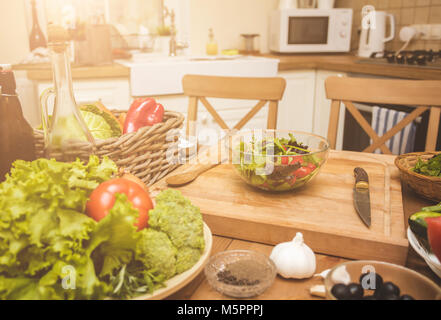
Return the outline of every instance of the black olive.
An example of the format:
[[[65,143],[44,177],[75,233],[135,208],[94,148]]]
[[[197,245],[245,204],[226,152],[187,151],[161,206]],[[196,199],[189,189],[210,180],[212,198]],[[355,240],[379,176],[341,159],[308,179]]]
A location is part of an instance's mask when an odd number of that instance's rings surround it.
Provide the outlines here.
[[[343,284],[337,284],[332,287],[331,292],[336,299],[341,300],[346,300],[350,299],[350,295],[349,293],[348,286],[347,286]]]
[[[391,294],[384,296],[380,299],[383,300],[399,300],[400,298],[400,297],[394,294]]]
[[[375,296],[373,295],[368,295],[370,296],[365,296],[361,299],[364,300],[377,300]]]
[[[380,289],[375,292],[375,296],[380,299],[383,300],[391,300],[385,298],[389,298],[392,296],[398,297],[399,299],[400,294],[400,290],[394,283],[390,282],[385,282]]]
[[[348,285],[349,297],[350,300],[360,300],[362,299],[364,294],[364,290],[361,285],[356,283],[351,283],[353,284]]]
[[[401,296],[399,300],[415,300],[412,296],[408,295],[405,295]]]
[[[377,290],[381,288],[383,284],[383,278],[377,273],[373,273],[373,275],[369,273],[365,273],[360,276],[360,283],[365,290]],[[372,276],[375,276],[373,280]],[[366,285],[369,287],[364,287]]]

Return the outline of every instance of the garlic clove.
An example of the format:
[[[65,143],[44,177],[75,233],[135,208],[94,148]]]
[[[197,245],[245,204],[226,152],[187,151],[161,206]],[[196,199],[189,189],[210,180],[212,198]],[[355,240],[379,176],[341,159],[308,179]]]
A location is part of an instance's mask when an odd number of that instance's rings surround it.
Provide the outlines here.
[[[332,269],[329,269],[325,270],[322,272],[314,275],[314,277],[319,277],[323,279],[325,279],[331,270]]]
[[[337,268],[332,274],[331,278],[334,284],[343,284],[347,285],[351,283],[351,278],[346,268],[346,266],[342,266],[338,268]]]
[[[326,296],[326,289],[324,285],[317,285],[310,288],[310,294],[313,296],[322,297],[320,298],[325,298]]]

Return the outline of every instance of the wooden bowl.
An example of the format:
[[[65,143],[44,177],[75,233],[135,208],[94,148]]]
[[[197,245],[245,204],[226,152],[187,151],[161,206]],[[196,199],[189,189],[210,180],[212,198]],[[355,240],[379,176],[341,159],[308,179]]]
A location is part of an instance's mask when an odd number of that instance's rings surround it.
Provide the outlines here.
[[[433,177],[427,176],[413,172],[411,169],[414,168],[419,158],[423,160],[428,160],[441,152],[420,152],[418,153],[410,153],[401,155],[396,158],[395,163],[399,170],[400,170],[401,180],[405,183],[419,195],[429,200],[434,201],[441,201],[441,177]]]
[[[332,300],[337,300],[331,292],[332,287],[336,284],[333,280],[334,279],[333,274],[339,268],[345,267],[350,277],[351,283],[359,283],[360,276],[364,273],[370,272],[374,272],[378,274],[382,277],[384,282],[392,282],[400,288],[400,296],[405,295],[410,295],[416,300],[441,300],[441,288],[431,280],[417,272],[401,266],[383,262],[373,261],[351,261],[339,265],[333,268],[328,274],[325,279],[326,295],[327,299]],[[365,296],[373,294],[373,293],[365,289]]]

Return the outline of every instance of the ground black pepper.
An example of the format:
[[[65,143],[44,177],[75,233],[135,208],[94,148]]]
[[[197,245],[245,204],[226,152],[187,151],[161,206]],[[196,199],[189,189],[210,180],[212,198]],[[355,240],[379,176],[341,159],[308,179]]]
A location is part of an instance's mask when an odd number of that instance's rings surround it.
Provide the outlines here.
[[[252,286],[256,285],[260,283],[262,278],[266,272],[266,267],[262,265],[257,263],[253,260],[240,260],[235,262],[229,263],[223,270],[218,272],[217,275],[218,280],[226,284],[232,285],[243,286]]]

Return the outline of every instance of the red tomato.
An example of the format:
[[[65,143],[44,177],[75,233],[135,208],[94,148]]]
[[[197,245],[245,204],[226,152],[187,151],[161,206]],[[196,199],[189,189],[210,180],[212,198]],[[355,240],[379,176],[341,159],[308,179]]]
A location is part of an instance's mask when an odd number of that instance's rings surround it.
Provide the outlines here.
[[[297,163],[303,164],[303,160],[301,156],[285,156],[281,158],[282,162],[282,165],[293,165]]]
[[[291,180],[287,182],[291,185],[292,186],[296,183],[297,177],[295,176],[293,176]]]
[[[304,162],[302,157],[300,156],[293,156],[292,155],[290,164],[292,165],[296,163],[302,164]]]
[[[107,181],[99,185],[92,193],[89,200],[86,205],[86,211],[88,215],[95,220],[99,221],[105,217],[113,207],[115,202],[115,193],[125,194],[135,209],[138,209],[139,213],[138,221],[135,225],[138,227],[138,231],[148,226],[148,211],[153,208],[153,204],[148,193],[140,186],[137,183],[127,179],[119,178]]]
[[[436,257],[441,261],[441,217],[437,217],[439,218],[426,218],[425,221],[427,222],[428,228],[428,239],[432,250]]]
[[[306,167],[302,167],[300,168],[294,172],[294,175],[298,178],[296,179],[301,179],[307,176],[312,172],[310,168]]]
[[[312,164],[313,163],[308,163],[307,168],[309,168],[311,171],[312,172],[317,169],[316,165]]]
[[[290,160],[290,158],[286,156],[283,156],[281,159],[282,166],[283,165],[288,165]]]

